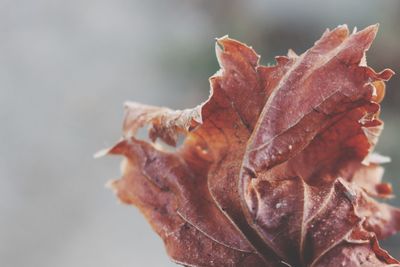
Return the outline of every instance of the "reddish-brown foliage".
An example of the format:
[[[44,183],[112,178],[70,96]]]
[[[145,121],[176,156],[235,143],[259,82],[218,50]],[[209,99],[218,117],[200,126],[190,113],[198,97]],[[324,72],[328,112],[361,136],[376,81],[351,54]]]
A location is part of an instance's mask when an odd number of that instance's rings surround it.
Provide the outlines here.
[[[259,66],[259,56],[249,47],[237,41],[224,37],[217,41],[217,56],[222,70],[210,78],[211,94],[208,100],[197,108],[180,111],[131,103],[127,104],[123,140],[105,153],[123,155],[125,159],[122,167],[123,177],[110,184],[123,202],[137,206],[164,241],[168,253],[175,262],[190,266],[399,266],[399,262],[379,247],[377,239],[385,238],[400,229],[400,210],[373,199],[389,197],[392,192],[390,185],[381,182],[382,169],[379,165],[386,158],[372,153],[382,128],[382,122],[378,117],[386,82],[394,73],[388,69],[378,73],[366,65],[365,54],[378,31],[376,25],[350,35],[346,26],[341,26],[331,31],[327,30],[314,46],[298,57],[293,51],[286,56],[277,57],[275,66]],[[158,138],[174,146],[179,133],[185,134],[184,143],[174,152],[169,152],[154,144],[136,139],[134,134],[144,125],[150,125],[149,135],[153,142]]]

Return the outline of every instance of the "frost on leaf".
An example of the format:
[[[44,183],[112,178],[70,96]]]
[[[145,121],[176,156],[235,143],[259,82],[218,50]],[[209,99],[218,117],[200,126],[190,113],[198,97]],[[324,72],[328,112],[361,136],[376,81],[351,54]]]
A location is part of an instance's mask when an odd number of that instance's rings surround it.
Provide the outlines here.
[[[123,155],[122,178],[111,182],[112,187],[122,202],[138,207],[163,241],[171,260],[186,266],[398,266],[399,262],[378,246],[378,240],[390,236],[400,229],[400,210],[387,204],[381,203],[376,199],[392,197],[391,185],[380,181],[384,171],[380,165],[386,158],[372,152],[384,125],[379,118],[379,104],[385,93],[385,82],[394,74],[390,69],[378,73],[366,65],[365,54],[377,33],[377,26],[371,26],[361,31],[350,34],[345,25],[332,30],[327,30],[314,46],[299,56],[290,50],[289,55],[276,57],[276,66],[259,66],[259,57],[250,47],[226,37],[217,40],[216,51],[221,70],[210,78],[211,94],[208,100],[194,109],[179,110],[128,103],[123,128],[123,139],[105,153]],[[185,134],[184,143],[173,152],[168,152],[153,143],[158,137],[169,145],[175,145],[179,134]],[[134,136],[138,129],[147,125],[152,142],[139,140]]]

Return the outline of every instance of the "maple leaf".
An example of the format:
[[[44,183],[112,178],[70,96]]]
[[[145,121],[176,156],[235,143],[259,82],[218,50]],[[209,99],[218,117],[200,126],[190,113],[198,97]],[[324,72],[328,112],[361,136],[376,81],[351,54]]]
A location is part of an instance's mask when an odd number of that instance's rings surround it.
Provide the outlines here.
[[[178,111],[134,103],[127,103],[122,140],[103,153],[123,155],[122,178],[109,183],[122,202],[137,206],[164,241],[167,252],[174,262],[188,266],[400,266],[398,261],[380,247],[377,240],[390,236],[400,229],[400,210],[375,199],[393,196],[390,185],[381,181],[383,170],[380,166],[387,158],[372,153],[384,123],[379,118],[379,103],[384,96],[385,82],[394,74],[390,69],[378,73],[366,65],[365,54],[375,37],[377,29],[375,25],[350,35],[347,26],[340,26],[333,30],[327,30],[314,46],[299,56],[290,50],[287,56],[276,57],[276,66],[263,66],[259,64],[259,57],[252,48],[226,37],[217,40],[216,51],[221,70],[210,78],[211,94],[208,100],[196,108]],[[175,145],[179,134],[185,134],[184,143],[171,153],[155,143],[157,137],[170,145]],[[138,129],[148,124],[151,143],[135,138]]]

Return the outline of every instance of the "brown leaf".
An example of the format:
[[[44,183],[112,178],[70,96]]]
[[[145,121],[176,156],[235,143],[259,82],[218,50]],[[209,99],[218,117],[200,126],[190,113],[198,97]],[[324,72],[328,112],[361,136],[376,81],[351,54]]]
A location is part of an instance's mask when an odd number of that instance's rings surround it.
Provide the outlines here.
[[[208,100],[196,108],[179,111],[133,103],[126,104],[123,140],[104,153],[123,155],[125,159],[122,169],[123,177],[110,183],[122,202],[137,206],[164,241],[168,253],[175,262],[188,266],[359,266],[400,266],[399,262],[378,246],[377,238],[385,238],[400,230],[400,210],[377,201],[371,197],[387,198],[393,196],[390,185],[381,181],[383,170],[380,164],[384,158],[372,153],[384,124],[379,118],[379,102],[383,99],[386,82],[394,73],[387,69],[379,73],[366,66],[365,54],[378,31],[376,25],[350,35],[346,26],[341,26],[331,31],[327,30],[314,46],[298,57],[291,49],[287,56],[276,57],[276,66],[260,66],[259,57],[250,47],[226,37],[217,40],[216,51],[221,70],[210,78],[211,94]],[[184,144],[171,153],[157,144],[135,139],[136,130],[149,124],[149,135],[153,143],[158,138],[170,145],[175,145],[179,134],[185,134]]]

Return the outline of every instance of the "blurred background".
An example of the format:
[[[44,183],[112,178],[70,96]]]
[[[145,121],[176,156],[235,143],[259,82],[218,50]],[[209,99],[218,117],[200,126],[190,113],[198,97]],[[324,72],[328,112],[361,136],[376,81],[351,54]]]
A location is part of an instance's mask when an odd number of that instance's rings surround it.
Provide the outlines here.
[[[58,0],[0,0],[0,266],[7,267],[33,266],[97,266],[176,266],[168,261],[161,241],[136,209],[119,204],[111,191],[103,187],[109,179],[119,177],[119,158],[110,157],[94,160],[93,153],[112,144],[120,137],[123,111],[122,103],[127,100],[179,108],[193,107],[207,98],[209,91],[208,77],[218,70],[214,52],[214,38],[227,35],[253,46],[262,57],[262,64],[274,63],[274,55],[284,55],[290,47],[301,54],[315,42],[327,27],[332,28],[345,23],[359,29],[380,22],[380,32],[368,55],[368,63],[378,71],[387,66],[400,73],[400,0],[316,1],[267,1],[263,0],[233,1],[77,0],[62,1]],[[400,145],[398,141],[400,107],[400,79],[398,74],[388,84],[387,96],[383,103],[383,116],[386,126],[377,151],[392,157],[393,163],[386,165],[386,180],[392,182],[399,194],[400,162]],[[383,246],[400,258],[400,235],[383,242]],[[390,202],[400,204],[399,197]]]

